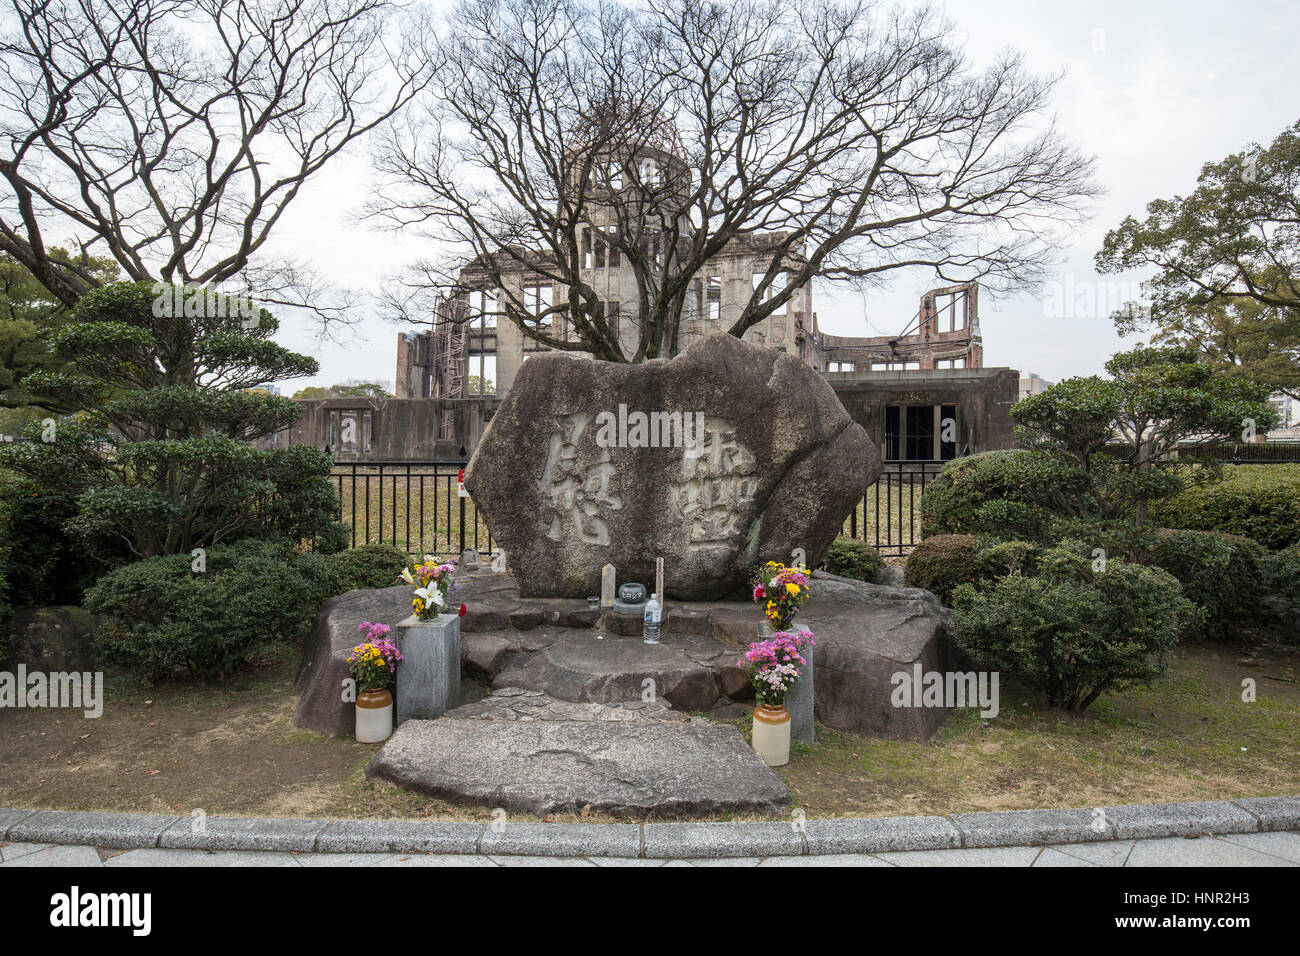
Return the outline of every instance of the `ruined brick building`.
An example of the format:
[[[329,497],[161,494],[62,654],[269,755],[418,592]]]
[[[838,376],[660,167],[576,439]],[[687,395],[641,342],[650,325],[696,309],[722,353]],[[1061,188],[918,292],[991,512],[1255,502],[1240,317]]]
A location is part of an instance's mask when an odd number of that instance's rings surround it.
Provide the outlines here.
[[[1006,413],[1017,397],[1018,372],[984,368],[976,283],[937,288],[923,295],[916,314],[897,336],[858,337],[821,333],[808,285],[797,287],[787,302],[743,334],[746,341],[792,354],[827,377],[852,416],[864,426],[887,460],[945,460],[967,452],[1011,446],[1011,425]],[[326,446],[340,460],[451,460],[464,447],[470,452],[528,356],[548,348],[505,317],[502,302],[520,303],[549,336],[570,341],[563,311],[547,312],[568,295],[566,288],[522,266],[491,271],[476,261],[461,271],[457,287],[437,300],[427,330],[398,333],[395,400],[334,400],[311,403],[288,439]],[[708,334],[727,331],[740,318],[787,234],[759,233],[732,240],[691,280],[678,337],[679,351]],[[580,236],[581,281],[596,290],[609,325],[627,355],[635,352],[640,335],[636,310],[621,305],[636,300],[636,272],[609,237],[616,224],[613,202],[589,206]],[[690,172],[680,157],[665,150],[645,148],[606,165],[605,195],[647,184],[691,183]],[[663,263],[659,234],[652,227],[641,234],[638,246],[648,261]],[[786,289],[786,280],[779,275],[772,289]]]

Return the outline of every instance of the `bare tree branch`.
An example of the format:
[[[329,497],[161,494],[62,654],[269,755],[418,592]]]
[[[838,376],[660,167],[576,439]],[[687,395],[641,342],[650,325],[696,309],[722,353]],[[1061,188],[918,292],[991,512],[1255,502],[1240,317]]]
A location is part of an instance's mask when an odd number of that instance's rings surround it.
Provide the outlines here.
[[[386,122],[428,84],[436,63],[422,43],[430,31],[394,23],[395,5],[385,0],[16,0],[6,19],[0,99],[0,248],[22,262],[61,301],[70,305],[95,283],[93,275],[51,257],[44,235],[52,229],[89,239],[84,247],[111,256],[129,279],[218,285],[274,275],[270,288],[252,290],[267,300],[311,309],[326,325],[344,319],[349,297],[322,293],[320,281],[300,264],[270,257],[265,244],[305,182],[352,144]]]

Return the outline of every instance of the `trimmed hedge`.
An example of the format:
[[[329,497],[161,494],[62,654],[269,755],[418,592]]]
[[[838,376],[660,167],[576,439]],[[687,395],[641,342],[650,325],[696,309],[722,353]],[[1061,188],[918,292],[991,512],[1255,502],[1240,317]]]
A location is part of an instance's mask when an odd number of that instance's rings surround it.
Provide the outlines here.
[[[978,543],[975,536],[967,534],[945,534],[924,539],[908,556],[904,571],[905,586],[922,588],[933,593],[946,605],[951,605],[953,591],[960,583],[973,584],[982,580],[987,576],[986,568],[979,555]]]
[[[1205,531],[1217,531],[1250,537],[1271,549],[1279,549],[1294,544],[1300,545],[1300,464],[1228,466],[1224,468],[1225,479],[1220,483],[1186,489],[1152,508],[1152,520],[1165,527]]]
[[[1264,593],[1276,595],[1300,609],[1300,545],[1265,554],[1259,563]],[[1300,634],[1295,637],[1300,641]]]
[[[1259,617],[1265,582],[1259,566],[1268,554],[1259,543],[1248,538],[1216,532],[1175,529],[1158,529],[1142,558],[1144,563],[1162,568],[1179,580],[1185,596],[1202,609],[1203,618],[1198,629],[1203,636],[1220,640],[1229,637],[1233,624]]]
[[[91,612],[109,615],[113,619],[98,632],[95,644],[106,660],[139,672],[156,682],[179,670],[204,678],[229,676],[245,659],[275,643],[316,609],[315,597],[304,585],[304,577],[273,542],[258,542],[260,548],[245,543],[206,551],[206,571],[194,573],[190,554],[153,557],[113,570],[87,590],[84,605]]]
[[[886,565],[876,548],[863,541],[841,536],[834,540],[825,554],[822,567],[829,573],[877,584]]]
[[[189,554],[154,557],[115,569],[86,590],[84,607],[112,618],[97,634],[97,647],[106,659],[157,681],[181,672],[204,678],[230,676],[243,661],[279,642],[297,640],[323,601],[347,590],[394,585],[407,560],[404,554],[389,546],[376,545],[328,555],[313,553],[298,555],[284,540],[247,540],[206,550],[204,570],[196,572]]]
[[[1023,449],[976,454],[950,461],[925,490],[921,503],[923,537],[952,534],[986,534],[1005,539],[1050,540],[1054,523],[1062,517],[1088,517],[1097,509],[1088,474],[1061,454]]]
[[[1041,691],[1048,706],[1083,711],[1103,693],[1148,685],[1167,671],[1169,653],[1194,608],[1181,594],[1178,582],[1166,572],[1113,558],[1098,572],[1089,559],[1068,547],[1043,551],[1034,574],[1008,574],[979,591],[970,584],[961,584],[954,591],[954,638],[981,666],[1010,675]]]

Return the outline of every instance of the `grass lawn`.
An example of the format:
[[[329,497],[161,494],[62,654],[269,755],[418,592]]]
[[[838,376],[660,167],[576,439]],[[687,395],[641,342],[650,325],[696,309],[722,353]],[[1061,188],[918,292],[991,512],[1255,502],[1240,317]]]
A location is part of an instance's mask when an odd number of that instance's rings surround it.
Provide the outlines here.
[[[1300,647],[1245,652],[1221,645],[1194,645],[1178,650],[1171,673],[1150,689],[1103,698],[1082,716],[1041,712],[1029,698],[1003,682],[1000,717],[983,722],[974,711],[956,712],[931,742],[892,742],[827,731],[816,747],[799,747],[782,774],[808,817],[891,815],[1229,798],[1300,793],[1300,754],[1295,733],[1300,724]],[[490,809],[452,807],[364,777],[362,770],[378,747],[322,737],[293,727],[295,653],[288,651],[228,684],[149,687],[110,674],[104,716],[91,721],[70,710],[0,710],[0,806],[172,813],[338,817],[422,817],[488,820]],[[1248,676],[1258,683],[1257,703],[1241,702],[1241,681]]]
[[[443,470],[436,473],[432,466],[415,465],[408,468],[390,465],[381,472],[378,467],[357,466],[357,472],[335,473],[330,479],[339,495],[342,520],[351,525],[358,545],[369,543],[387,543],[417,554],[427,550],[446,555],[458,553],[460,545],[461,501],[465,504],[465,544],[486,553],[490,544],[487,523],[479,517],[471,499],[458,497],[455,474]]]

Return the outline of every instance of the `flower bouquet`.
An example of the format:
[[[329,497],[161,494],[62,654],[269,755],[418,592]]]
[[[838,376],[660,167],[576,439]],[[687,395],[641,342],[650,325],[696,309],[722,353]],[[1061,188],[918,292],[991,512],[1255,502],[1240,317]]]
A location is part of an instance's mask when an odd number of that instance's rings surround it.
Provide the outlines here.
[[[392,629],[386,625],[366,621],[357,628],[364,636],[363,642],[355,646],[348,659],[349,669],[357,685],[356,706],[356,741],[363,743],[377,743],[387,739],[392,732],[393,698],[388,688],[394,684],[398,665],[403,659],[403,654],[387,636]]]
[[[753,581],[753,598],[756,603],[763,603],[766,617],[776,631],[781,632],[789,629],[798,610],[811,596],[809,573],[804,568],[788,567],[777,562],[767,562],[758,570]]]
[[[791,715],[784,704],[790,689],[799,679],[808,663],[805,652],[816,644],[810,631],[791,633],[780,631],[768,639],[752,643],[737,665],[747,673],[756,695],[751,740],[753,748],[769,766],[781,766],[789,762],[791,734]]]
[[[450,597],[457,589],[455,578],[457,563],[455,557],[441,563],[435,555],[425,554],[423,563],[403,570],[402,579],[416,588],[412,601],[413,613],[418,620],[425,621],[435,619],[440,613],[454,613],[446,610]],[[459,613],[464,614],[463,606]]]
[[[751,643],[738,665],[749,677],[759,704],[770,708],[783,707],[790,687],[798,680],[807,663],[804,651],[816,643],[810,631],[792,633],[779,632],[769,639]]]
[[[392,630],[386,625],[362,621],[358,628],[365,636],[364,641],[355,647],[348,659],[349,669],[361,692],[385,690],[394,683],[397,665],[404,657],[401,652],[386,635]]]

